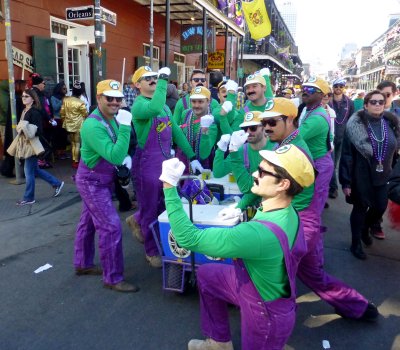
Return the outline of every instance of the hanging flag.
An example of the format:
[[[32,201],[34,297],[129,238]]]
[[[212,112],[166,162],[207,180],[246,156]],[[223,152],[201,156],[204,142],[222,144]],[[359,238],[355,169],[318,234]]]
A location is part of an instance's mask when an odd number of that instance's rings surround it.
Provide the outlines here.
[[[255,40],[259,40],[271,34],[271,25],[266,8],[264,0],[255,0],[248,2],[242,1],[242,8],[245,19],[250,32],[251,38]]]

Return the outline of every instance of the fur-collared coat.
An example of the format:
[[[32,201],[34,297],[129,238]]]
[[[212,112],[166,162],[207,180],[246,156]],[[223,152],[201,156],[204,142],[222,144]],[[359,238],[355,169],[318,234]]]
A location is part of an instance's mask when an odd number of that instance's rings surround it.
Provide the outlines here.
[[[368,118],[368,114],[364,109],[354,113],[347,123],[343,143],[339,169],[339,181],[343,188],[352,188],[352,196],[360,197],[368,203],[369,193],[373,193],[375,186],[381,186],[386,185],[392,169],[400,144],[400,139],[399,122],[395,115],[389,112],[384,112],[383,118],[388,122],[388,145],[384,165],[384,172],[376,172],[377,162],[373,154],[373,149],[368,134],[365,120]]]
[[[14,156],[20,159],[26,159],[33,156],[42,154],[45,151],[39,139],[36,135],[38,127],[36,125],[32,124],[25,120],[20,120],[16,128],[18,133],[17,135],[7,150],[8,153],[12,156]]]

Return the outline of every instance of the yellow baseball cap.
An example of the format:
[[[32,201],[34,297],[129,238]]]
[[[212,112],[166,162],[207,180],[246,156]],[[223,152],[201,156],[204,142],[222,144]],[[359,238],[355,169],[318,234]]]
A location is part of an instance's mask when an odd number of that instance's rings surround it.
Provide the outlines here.
[[[278,116],[282,115],[291,118],[296,118],[298,113],[298,109],[294,103],[289,99],[281,97],[277,97],[267,101],[264,112],[263,111],[260,118],[269,118]]]
[[[308,156],[301,149],[296,146],[292,144],[282,146],[274,151],[270,151],[264,150],[258,151],[263,159],[286,170],[289,174],[298,184],[304,188],[309,186],[313,184],[315,180],[315,174],[314,170],[313,165]]]
[[[261,125],[261,112],[257,111],[251,111],[253,112],[248,112],[245,114],[243,123],[240,124],[239,127],[243,127],[257,125]]]
[[[210,90],[205,87],[201,86],[198,86],[193,89],[190,94],[190,99],[210,99],[211,94]]]
[[[124,95],[122,91],[122,88],[121,83],[115,80],[109,79],[110,80],[106,80],[100,81],[97,85],[97,95],[103,95],[113,97],[124,97]]]
[[[132,79],[132,81],[134,84],[138,82],[141,78],[151,76],[157,76],[157,72],[152,71],[152,69],[148,66],[140,66],[134,73]]]
[[[261,84],[262,86],[266,86],[266,82],[264,77],[260,75],[258,75],[252,74],[247,77],[246,82],[244,85],[244,87],[251,84]]]
[[[328,94],[331,91],[329,83],[323,79],[319,77],[312,76],[306,81],[308,82],[303,83],[303,86],[315,87],[321,90],[324,94]]]

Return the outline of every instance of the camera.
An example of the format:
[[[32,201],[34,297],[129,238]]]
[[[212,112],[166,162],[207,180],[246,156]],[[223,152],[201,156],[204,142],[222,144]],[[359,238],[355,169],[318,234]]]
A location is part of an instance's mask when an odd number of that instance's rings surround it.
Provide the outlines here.
[[[131,175],[130,171],[128,167],[124,165],[121,165],[116,167],[116,173],[118,181],[122,188],[128,188],[130,181]]]

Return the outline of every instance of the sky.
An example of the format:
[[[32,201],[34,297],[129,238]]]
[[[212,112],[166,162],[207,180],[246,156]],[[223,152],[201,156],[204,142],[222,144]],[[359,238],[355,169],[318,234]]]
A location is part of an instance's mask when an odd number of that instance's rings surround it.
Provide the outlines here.
[[[400,13],[400,0],[292,0],[296,5],[298,15],[297,20],[297,24],[296,43],[299,48],[299,54],[303,63],[311,63],[311,69],[317,69],[317,63],[320,62],[319,72],[315,71],[313,73],[319,73],[326,72],[331,69],[336,70],[337,66],[343,46],[347,43],[356,43],[358,48],[369,45],[383,33],[387,30],[389,23],[389,14]]]

